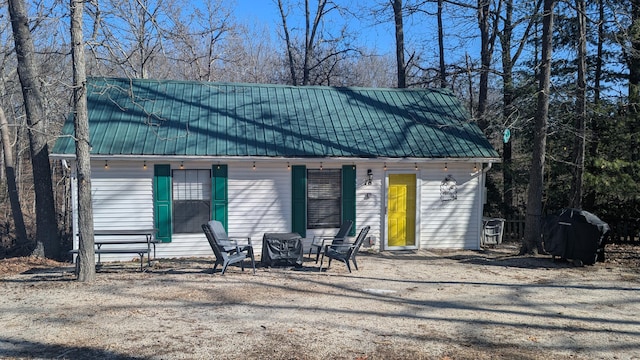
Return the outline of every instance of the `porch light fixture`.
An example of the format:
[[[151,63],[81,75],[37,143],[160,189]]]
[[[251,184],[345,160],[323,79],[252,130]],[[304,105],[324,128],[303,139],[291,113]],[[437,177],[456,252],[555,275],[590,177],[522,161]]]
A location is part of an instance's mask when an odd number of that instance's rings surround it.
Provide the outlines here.
[[[371,169],[368,169],[367,172],[367,179],[366,184],[371,186],[373,178],[373,173]]]
[[[184,165],[182,161],[180,164],[180,167],[179,167],[181,170],[184,169]]]
[[[385,161],[384,166],[384,171],[387,171],[387,165]]]
[[[291,167],[289,162],[287,162],[287,170],[291,170]]]
[[[448,171],[448,165],[445,161],[444,170],[445,172]]]
[[[254,160],[252,167],[252,171],[253,169],[255,172],[256,168],[256,165]]]
[[[474,173],[478,171],[478,168],[476,163],[474,163],[473,171]]]
[[[418,167],[417,163],[414,163],[415,172],[416,171],[418,171]]]
[[[321,161],[320,165],[320,169],[322,172],[323,168],[323,164]]]
[[[218,162],[217,166],[217,170],[220,170],[221,166],[219,162]]]
[[[147,170],[147,165],[145,160],[143,163],[143,170]]]
[[[108,160],[105,160],[105,164],[104,166],[105,170],[108,170],[109,169]]]

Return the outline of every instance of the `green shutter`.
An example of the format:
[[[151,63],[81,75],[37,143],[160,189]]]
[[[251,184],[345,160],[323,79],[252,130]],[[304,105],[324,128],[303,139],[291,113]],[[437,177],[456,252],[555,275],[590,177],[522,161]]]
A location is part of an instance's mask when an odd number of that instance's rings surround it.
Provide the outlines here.
[[[292,231],[300,234],[303,238],[306,237],[306,230],[307,226],[306,211],[307,184],[306,183],[307,177],[306,170],[306,166],[302,165],[295,165],[291,167],[292,177]]]
[[[224,228],[228,230],[228,169],[227,165],[214,165],[212,168],[212,194],[211,215],[213,220],[219,221],[223,224]]]
[[[342,221],[351,220],[353,221],[353,225],[348,236],[355,236],[356,232],[356,222],[355,224],[356,216],[356,172],[355,165],[343,165],[342,170]]]
[[[154,165],[154,178],[153,185],[154,195],[154,219],[156,231],[156,239],[163,242],[171,242],[172,228],[172,200],[171,191],[172,187],[171,170],[170,165]]]

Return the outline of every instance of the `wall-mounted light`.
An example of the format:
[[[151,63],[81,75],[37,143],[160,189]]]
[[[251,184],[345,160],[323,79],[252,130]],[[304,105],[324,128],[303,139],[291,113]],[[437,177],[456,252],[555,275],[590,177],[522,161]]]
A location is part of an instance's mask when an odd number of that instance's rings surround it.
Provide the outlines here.
[[[221,166],[219,162],[218,162],[217,166],[217,170],[220,170]]]
[[[287,170],[291,170],[291,166],[289,162],[287,162]]]
[[[372,183],[373,177],[373,173],[371,169],[368,169],[367,172],[367,185],[371,185]]]
[[[474,163],[473,171],[474,173],[478,171],[478,168],[476,163]]]
[[[320,166],[320,170],[323,170],[323,164],[321,161]]]
[[[416,171],[418,171],[418,167],[417,163],[414,163],[415,172]]]
[[[254,160],[252,167],[252,171],[253,169],[255,172],[256,168],[256,165]]]
[[[109,165],[107,160],[105,160],[105,162],[104,169],[107,170],[109,169]]]
[[[384,166],[384,171],[387,171],[387,165],[385,161]]]
[[[445,172],[448,171],[448,165],[445,161],[444,170]]]
[[[179,167],[181,170],[184,169],[184,165],[183,162],[181,162]]]
[[[143,170],[147,170],[147,165],[145,160],[143,163]]]

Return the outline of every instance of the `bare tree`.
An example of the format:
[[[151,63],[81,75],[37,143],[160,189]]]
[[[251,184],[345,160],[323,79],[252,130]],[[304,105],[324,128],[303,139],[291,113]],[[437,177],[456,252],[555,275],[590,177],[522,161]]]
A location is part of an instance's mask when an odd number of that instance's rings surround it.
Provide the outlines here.
[[[632,134],[629,149],[631,161],[640,161],[640,139],[633,135],[640,132],[640,39],[640,33],[637,31],[640,26],[640,0],[630,0],[631,14],[631,24],[629,25],[630,45],[630,49],[626,51],[626,60],[629,71],[628,97],[629,105],[629,110],[628,133]]]
[[[407,79],[406,66],[404,56],[404,38],[403,15],[402,0],[392,0],[392,5],[394,16],[395,28],[396,50],[397,76],[398,88],[406,88],[407,86],[406,77]]]
[[[488,121],[485,119],[485,115],[487,107],[489,90],[489,76],[495,41],[497,34],[497,19],[491,20],[492,13],[490,0],[478,0],[478,23],[480,31],[481,49],[480,59],[481,63],[477,110],[476,115],[478,120],[478,124],[483,131],[488,127]],[[500,12],[501,1],[498,1],[498,9],[494,10],[495,14]]]
[[[584,0],[575,0],[578,23],[577,62],[576,105],[576,115],[575,126],[576,136],[574,146],[573,155],[574,167],[571,191],[571,206],[575,208],[582,208],[583,186],[583,180],[585,160],[586,140],[586,120],[587,116],[586,107],[586,75],[587,67],[586,62],[587,54],[586,23],[587,19],[586,12],[586,5]]]
[[[186,0],[140,0],[132,1],[104,0],[100,2],[88,2],[86,8],[90,20],[86,26],[92,29],[91,36],[88,40],[88,72],[102,75],[121,76],[136,78],[178,78],[205,81],[215,81],[220,77],[219,64],[228,61],[235,61],[235,54],[229,52],[227,37],[234,34],[235,25],[232,13],[224,0],[202,0],[194,10],[192,3]]]
[[[393,55],[388,55],[382,56],[371,53],[367,53],[366,50],[360,50],[363,55],[350,62],[345,62],[341,64],[347,68],[340,71],[348,76],[345,77],[345,86],[378,87],[390,88],[396,86],[397,76],[395,69],[395,61]]]
[[[22,208],[16,183],[15,164],[12,145],[10,139],[10,135],[9,126],[3,109],[0,106],[0,132],[2,144],[2,148],[4,155],[4,162],[9,196],[17,239],[16,240],[16,245],[20,253],[22,248],[28,246],[28,241]]]
[[[199,2],[201,10],[187,15],[181,14],[180,9],[176,9],[173,15],[176,19],[172,27],[166,30],[162,36],[166,38],[163,53],[171,64],[169,68],[175,68],[176,77],[193,80],[210,81],[220,80],[225,74],[220,65],[228,62],[237,64],[243,60],[240,54],[235,53],[236,45],[232,39],[238,39],[238,34],[231,10],[225,7],[225,2],[220,0],[207,0]],[[265,40],[259,36],[258,39]]]
[[[44,106],[44,101],[38,80],[37,65],[35,61],[35,48],[29,26],[26,6],[23,0],[8,0],[9,11],[12,27],[18,66],[18,73],[22,89],[25,110],[26,114],[36,201],[36,245],[32,255],[58,258],[60,254],[60,247],[59,234],[57,226],[47,140],[46,117]]]
[[[527,209],[525,221],[525,234],[519,254],[536,254],[541,235],[542,213],[542,200],[544,181],[543,181],[546,146],[548,117],[552,51],[552,38],[554,22],[554,9],[556,0],[544,0],[543,13],[542,56],[540,64],[540,70],[538,83],[537,108],[535,117],[532,160],[529,178],[529,186],[527,196]]]
[[[293,85],[312,85],[321,84],[328,85],[335,78],[340,76],[334,70],[341,68],[337,66],[341,61],[345,61],[351,53],[356,53],[356,49],[350,46],[350,34],[346,26],[339,27],[338,34],[329,34],[327,29],[322,27],[323,23],[331,13],[339,13],[343,10],[334,3],[327,0],[318,0],[314,15],[311,11],[310,0],[304,0],[304,34],[299,37],[294,37],[288,21],[291,15],[287,6],[283,0],[277,0],[277,5],[280,13],[284,38],[287,51],[287,61],[289,66],[290,80]]]
[[[439,62],[440,84],[440,88],[445,88],[448,86],[447,79],[447,75],[445,59],[444,42],[444,33],[443,16],[444,0],[438,0],[437,18],[438,26],[438,44]]]
[[[277,74],[283,70],[281,59],[273,43],[269,38],[263,35],[268,32],[267,27],[238,25],[234,30],[228,33],[227,43],[224,47],[226,55],[218,65],[219,81],[258,83],[277,83],[281,77]]]
[[[79,237],[78,258],[79,270],[77,275],[79,281],[90,282],[95,280],[95,257],[93,227],[93,213],[91,191],[91,175],[89,133],[87,99],[85,58],[83,28],[84,0],[70,0],[71,17],[70,22],[73,68],[73,93],[74,123],[76,142],[77,181],[78,197],[78,225]]]
[[[293,40],[291,39],[291,35],[287,21],[288,15],[288,11],[285,10],[282,0],[278,0],[278,6],[282,21],[283,31],[286,45],[287,49],[287,58],[288,58],[291,81],[294,86],[298,85],[296,70],[294,51]]]
[[[174,23],[172,16],[174,10],[169,8],[170,2],[147,0],[125,1],[108,0],[99,2],[88,2],[88,10],[92,23],[90,24],[93,30],[90,42],[92,54],[98,65],[102,65],[101,73],[137,78],[160,77],[160,68],[157,63],[158,59],[162,56],[164,36],[167,27]]]
[[[503,96],[503,113],[505,128],[510,129],[517,120],[517,109],[514,103],[516,99],[516,91],[513,79],[513,70],[525,47],[529,39],[529,35],[537,18],[537,15],[542,4],[542,0],[538,0],[536,5],[532,9],[530,14],[527,14],[525,18],[518,19],[514,21],[513,16],[514,5],[512,0],[504,0],[503,29],[498,34],[502,50],[501,56],[502,64]],[[507,215],[512,213],[512,209],[514,202],[514,191],[515,183],[513,174],[512,153],[512,147],[513,141],[503,141],[503,214]],[[515,24],[525,22],[526,26],[515,46],[515,51],[513,51],[514,30]]]

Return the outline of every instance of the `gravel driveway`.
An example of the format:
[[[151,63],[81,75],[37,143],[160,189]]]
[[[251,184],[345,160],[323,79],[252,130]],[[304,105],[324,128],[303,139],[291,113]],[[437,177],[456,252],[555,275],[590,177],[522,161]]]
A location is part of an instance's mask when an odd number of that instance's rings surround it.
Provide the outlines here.
[[[319,272],[315,262],[307,258],[302,268],[258,268],[256,276],[231,266],[225,275],[211,274],[212,259],[158,260],[148,271],[140,272],[137,263],[114,263],[102,268],[93,284],[76,283],[69,264],[40,267],[22,273],[0,277],[0,358],[89,359],[521,359],[640,359],[640,269],[612,263],[599,263],[593,266],[577,267],[545,257],[517,257],[515,245],[481,251],[422,251],[395,253],[363,254],[359,259],[360,270],[349,274],[343,264],[334,262],[328,271]]]

